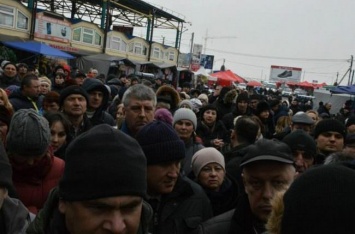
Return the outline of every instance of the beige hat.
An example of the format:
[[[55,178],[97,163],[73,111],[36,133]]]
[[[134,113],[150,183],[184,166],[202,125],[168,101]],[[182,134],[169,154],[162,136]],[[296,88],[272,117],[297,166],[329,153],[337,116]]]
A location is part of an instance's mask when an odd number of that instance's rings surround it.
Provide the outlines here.
[[[194,173],[194,174],[197,178],[199,174],[203,167],[210,163],[218,163],[225,171],[225,163],[224,156],[216,149],[212,147],[208,147],[200,150],[196,152],[192,158],[192,169]]]

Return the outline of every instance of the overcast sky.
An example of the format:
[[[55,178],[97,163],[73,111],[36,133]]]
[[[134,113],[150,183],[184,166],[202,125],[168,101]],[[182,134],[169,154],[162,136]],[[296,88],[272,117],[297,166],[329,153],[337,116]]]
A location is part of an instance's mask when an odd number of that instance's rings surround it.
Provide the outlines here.
[[[208,38],[206,48],[206,54],[215,55],[214,69],[219,69],[225,58],[225,66],[241,76],[248,79],[268,80],[270,73],[270,65],[276,65],[302,68],[302,80],[332,83],[336,80],[337,72],[339,73],[338,82],[349,67],[350,56],[355,53],[355,0],[267,0],[175,0],[144,0],[149,3],[161,6],[175,12],[187,21],[192,23],[192,27],[186,24],[188,30],[183,33],[181,49],[183,53],[189,52],[191,34],[195,33],[194,42],[205,46],[206,31],[209,37],[223,37],[221,38]],[[154,40],[162,42],[163,35],[166,42],[172,42],[175,38],[175,32],[171,30],[155,31]],[[342,84],[347,84],[348,78],[347,75]]]

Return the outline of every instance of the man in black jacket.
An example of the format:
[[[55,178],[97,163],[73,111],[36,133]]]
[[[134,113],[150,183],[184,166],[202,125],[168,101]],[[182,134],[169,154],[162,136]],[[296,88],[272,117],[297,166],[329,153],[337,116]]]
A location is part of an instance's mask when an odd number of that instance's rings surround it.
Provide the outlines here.
[[[93,126],[105,123],[115,127],[116,124],[112,116],[108,113],[106,111],[109,99],[109,92],[105,85],[101,81],[97,79],[85,79],[81,87],[88,93],[88,105],[86,113],[91,122]]]
[[[154,121],[144,126],[138,133],[136,138],[143,150],[147,159],[147,187],[148,200],[154,211],[153,219],[150,225],[149,232],[153,234],[164,234],[168,233],[187,234],[196,232],[199,224],[212,217],[212,210],[208,199],[201,187],[195,183],[188,179],[179,175],[181,163],[181,161],[185,156],[185,149],[184,144],[175,131],[170,125],[160,121]]]
[[[253,234],[260,234],[265,232],[265,224],[271,212],[272,207],[271,202],[276,193],[286,190],[293,181],[296,174],[295,168],[293,165],[293,159],[291,149],[285,143],[277,141],[263,139],[258,141],[253,145],[248,148],[248,152],[243,158],[241,164],[243,181],[245,188],[245,194],[241,196],[235,210],[230,211],[214,218],[200,225],[199,230],[199,234],[218,234],[222,233]]]

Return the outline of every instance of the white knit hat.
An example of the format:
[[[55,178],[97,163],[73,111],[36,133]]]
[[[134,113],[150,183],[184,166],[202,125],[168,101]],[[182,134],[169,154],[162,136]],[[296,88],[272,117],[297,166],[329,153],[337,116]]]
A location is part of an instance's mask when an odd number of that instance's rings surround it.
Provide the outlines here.
[[[225,162],[224,157],[218,150],[213,147],[208,147],[200,150],[195,153],[192,158],[192,170],[197,178],[200,172],[203,167],[210,163],[218,163],[225,171]]]
[[[176,122],[182,120],[187,120],[191,121],[194,127],[194,130],[196,130],[197,124],[197,118],[195,113],[191,110],[187,108],[179,108],[179,109],[175,111],[173,119],[173,126],[175,126]]]

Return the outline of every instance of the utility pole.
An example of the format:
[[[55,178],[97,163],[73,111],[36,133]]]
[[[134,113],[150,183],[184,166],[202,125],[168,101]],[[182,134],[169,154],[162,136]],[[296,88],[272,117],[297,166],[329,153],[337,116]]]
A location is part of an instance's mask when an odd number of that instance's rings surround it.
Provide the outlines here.
[[[350,65],[349,72],[350,70],[349,74],[348,85],[352,84],[351,83],[351,72],[352,74],[351,70],[352,72],[353,60],[353,55],[351,55]]]
[[[193,49],[194,37],[194,33],[192,33],[191,40],[190,54],[189,69],[191,70],[192,61],[193,57]]]

